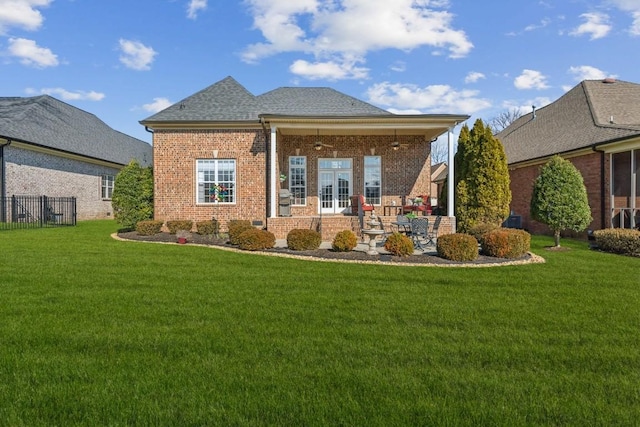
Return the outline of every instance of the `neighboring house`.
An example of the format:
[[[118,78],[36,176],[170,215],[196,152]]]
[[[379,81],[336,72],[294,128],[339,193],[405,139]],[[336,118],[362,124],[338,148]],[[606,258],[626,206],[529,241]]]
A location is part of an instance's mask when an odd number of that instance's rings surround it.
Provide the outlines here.
[[[152,147],[147,143],[114,130],[93,115],[47,95],[32,97],[0,97],[0,200],[16,195],[44,195],[50,197],[76,197],[77,220],[112,217],[111,196],[115,176],[122,167],[135,158],[142,166],[150,166],[152,162]]]
[[[635,228],[640,224],[640,85],[608,78],[603,80],[586,80],[580,83],[554,102],[519,118],[497,135],[505,148],[510,171],[512,198],[511,208],[515,215],[522,215],[522,226],[533,232],[547,232],[546,226],[530,219],[530,203],[534,181],[539,173],[539,169],[552,155],[557,154],[572,162],[583,176],[593,219],[589,229],[611,228]]]
[[[281,239],[293,228],[321,228],[324,239],[330,239],[339,231],[349,227],[359,232],[351,214],[352,195],[364,194],[367,203],[374,205],[377,215],[385,215],[390,223],[406,198],[429,194],[431,182],[430,154],[432,141],[469,117],[465,115],[396,115],[329,88],[282,87],[258,96],[253,95],[230,76],[142,121],[146,128],[153,132],[155,218],[163,220],[188,219],[196,221],[218,218],[224,226],[231,219],[251,220],[257,227],[265,227]],[[442,224],[454,225],[454,218],[447,218]]]
[[[448,168],[446,163],[442,162],[432,165],[431,166],[431,204],[433,207],[440,206],[438,199],[440,196],[445,182],[448,174]]]

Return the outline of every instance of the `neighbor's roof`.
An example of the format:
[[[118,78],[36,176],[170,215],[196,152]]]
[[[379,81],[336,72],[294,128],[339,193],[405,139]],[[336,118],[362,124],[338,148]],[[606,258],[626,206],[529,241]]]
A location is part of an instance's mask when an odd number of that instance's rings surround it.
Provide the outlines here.
[[[0,97],[0,138],[8,139],[49,148],[122,165],[128,164],[131,159],[137,159],[142,166],[149,166],[152,161],[152,147],[146,142],[114,130],[94,115],[46,95],[31,97]]]
[[[603,80],[586,80],[580,83],[554,102],[535,111],[535,118],[533,113],[522,116],[498,134],[497,138],[503,143],[509,164],[542,158],[555,154],[564,153],[631,138],[640,137],[640,84],[608,79]]]
[[[214,122],[259,121],[261,115],[331,116],[361,116],[382,115],[393,116],[389,112],[330,88],[316,87],[307,88],[299,87],[283,87],[258,96],[252,95],[232,77],[228,77],[178,102],[141,122],[143,124],[166,122]]]

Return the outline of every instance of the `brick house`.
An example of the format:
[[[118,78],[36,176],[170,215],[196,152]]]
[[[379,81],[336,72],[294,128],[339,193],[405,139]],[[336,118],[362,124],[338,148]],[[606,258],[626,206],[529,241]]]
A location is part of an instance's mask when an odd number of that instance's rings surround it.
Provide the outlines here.
[[[155,218],[163,220],[188,219],[199,221],[217,217],[223,228],[230,219],[246,219],[282,238],[293,228],[320,228],[325,240],[332,239],[336,232],[346,229],[360,230],[352,214],[352,195],[363,195],[385,222],[391,222],[408,198],[429,194],[431,182],[430,157],[431,142],[469,117],[460,115],[396,115],[329,88],[282,87],[255,97],[230,76],[155,114],[140,123],[153,133]],[[452,215],[443,220],[442,228],[452,227],[456,222]]]
[[[510,171],[512,198],[511,210],[522,217],[522,226],[534,233],[548,232],[547,226],[530,219],[530,203],[534,181],[538,177],[539,168],[553,155],[558,154],[573,163],[583,176],[593,219],[589,229],[611,228],[634,228],[640,226],[640,85],[608,78],[603,80],[585,80],[570,90],[553,103],[521,117],[497,135],[505,147]]]
[[[122,167],[135,158],[144,166],[151,166],[152,148],[148,143],[113,130],[94,115],[46,95],[32,97],[0,97],[0,204],[8,209],[5,200],[14,195],[20,196],[25,195],[59,197],[76,197],[77,220],[106,218],[112,215],[111,196],[115,176]],[[10,216],[4,209],[0,209],[0,217]]]

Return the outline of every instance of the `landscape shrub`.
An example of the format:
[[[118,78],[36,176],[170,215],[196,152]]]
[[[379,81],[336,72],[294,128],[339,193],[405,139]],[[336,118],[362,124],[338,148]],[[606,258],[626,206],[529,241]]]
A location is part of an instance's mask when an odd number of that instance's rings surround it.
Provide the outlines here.
[[[392,254],[392,255],[402,257],[406,257],[414,253],[414,246],[412,240],[404,234],[398,233],[397,232],[390,235],[387,239],[384,244],[384,248]]]
[[[215,219],[196,222],[196,232],[201,235],[217,235],[219,232],[219,222]]]
[[[336,234],[332,243],[332,250],[339,252],[348,252],[353,250],[357,245],[357,236],[350,230],[344,230]]]
[[[619,229],[610,229],[596,230],[593,234],[598,248],[604,251],[619,254],[634,256],[640,256],[640,231],[629,229]]]
[[[470,228],[467,233],[471,235],[476,239],[479,244],[482,244],[483,236],[488,232],[501,228],[498,225],[489,223],[478,223]]]
[[[498,228],[483,235],[481,245],[483,254],[489,256],[501,258],[518,258],[526,254],[530,249],[530,242],[531,238],[530,234],[523,230],[516,229]]]
[[[449,260],[458,261],[472,261],[478,259],[478,242],[474,237],[468,234],[458,233],[452,234],[439,236],[436,244],[437,254],[441,257]]]
[[[315,230],[307,229],[292,229],[287,236],[287,247],[292,250],[314,250],[319,248],[321,243],[321,234]]]
[[[228,224],[229,242],[234,245],[238,245],[238,239],[239,235],[245,231],[255,228],[249,220],[231,220]]]
[[[153,219],[153,172],[151,167],[142,167],[137,161],[133,160],[116,174],[111,203],[114,213],[114,219],[126,229],[134,229],[137,223],[140,221]]]
[[[166,222],[166,225],[168,229],[170,234],[175,234],[179,230],[184,230],[189,231],[191,230],[193,225],[193,221],[189,220],[171,220]]]
[[[137,234],[143,236],[149,236],[154,235],[160,233],[162,225],[163,225],[163,221],[157,220],[144,220],[138,222],[135,227]]]
[[[244,231],[237,236],[238,245],[240,249],[252,251],[274,248],[276,242],[274,234],[268,231],[254,228],[253,227]]]

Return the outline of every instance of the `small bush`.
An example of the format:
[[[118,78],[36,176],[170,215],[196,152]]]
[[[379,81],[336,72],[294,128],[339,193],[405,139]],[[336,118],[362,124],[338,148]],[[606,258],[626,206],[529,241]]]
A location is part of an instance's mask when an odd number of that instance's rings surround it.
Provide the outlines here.
[[[476,239],[479,244],[482,244],[484,235],[492,231],[500,228],[501,227],[495,224],[484,223],[480,223],[473,226],[468,230],[468,234],[472,235]]]
[[[193,225],[193,221],[189,220],[173,220],[165,222],[168,229],[170,234],[175,234],[179,230],[185,230],[189,231],[191,230]]]
[[[392,233],[387,239],[384,244],[384,248],[392,254],[392,255],[402,257],[406,257],[414,253],[414,247],[413,243],[411,239],[405,235],[400,233]]]
[[[143,221],[139,221],[136,225],[135,229],[138,235],[145,236],[149,236],[154,235],[160,233],[162,225],[163,225],[163,221],[157,220],[145,220]]]
[[[503,258],[518,258],[526,254],[530,249],[530,234],[525,231],[516,229],[499,228],[484,234],[481,244],[483,253],[488,256]]]
[[[238,239],[239,235],[248,230],[255,229],[252,225],[250,221],[246,220],[232,220],[228,222],[229,242],[234,245],[239,245]]]
[[[458,233],[454,234],[443,235],[438,237],[436,245],[438,255],[443,258],[455,261],[472,261],[478,258],[478,242],[474,237],[468,234]]]
[[[596,230],[593,234],[599,249],[608,252],[633,256],[640,256],[640,231],[629,229],[604,229],[602,230]]]
[[[344,230],[336,234],[332,243],[332,249],[337,252],[348,252],[353,250],[357,245],[357,236],[350,230]]]
[[[196,232],[201,235],[217,235],[219,232],[219,222],[215,219],[211,220],[203,221],[196,222]]]
[[[268,231],[257,229],[252,227],[252,228],[244,231],[237,236],[238,245],[240,249],[252,251],[274,248],[276,242],[274,234]]]
[[[287,245],[290,250],[314,250],[319,248],[321,243],[321,234],[315,230],[307,229],[292,229],[287,236]]]

